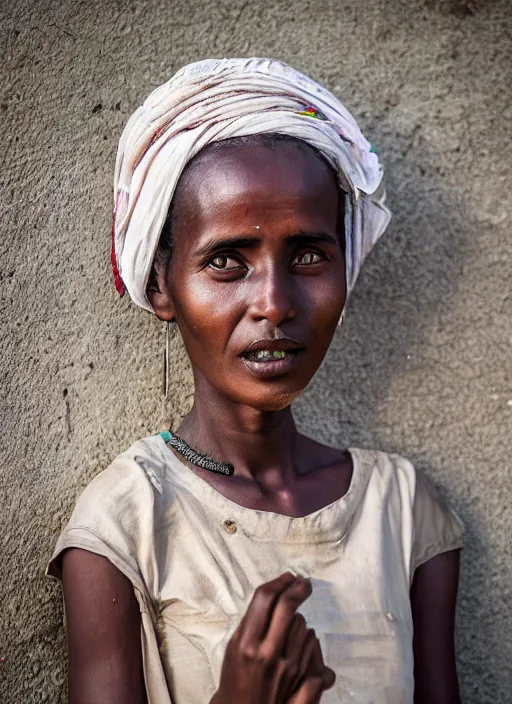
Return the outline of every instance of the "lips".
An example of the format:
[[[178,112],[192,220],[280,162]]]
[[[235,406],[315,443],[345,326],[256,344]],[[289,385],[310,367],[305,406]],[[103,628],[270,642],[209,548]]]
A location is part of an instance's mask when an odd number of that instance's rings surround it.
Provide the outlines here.
[[[302,353],[306,347],[297,341],[286,338],[259,340],[252,343],[239,355],[247,370],[260,379],[269,381],[280,378],[299,368],[302,363]]]
[[[305,348],[297,341],[286,338],[274,339],[259,340],[252,343],[242,352],[240,356],[249,361],[265,364],[283,360],[288,356],[296,354]]]

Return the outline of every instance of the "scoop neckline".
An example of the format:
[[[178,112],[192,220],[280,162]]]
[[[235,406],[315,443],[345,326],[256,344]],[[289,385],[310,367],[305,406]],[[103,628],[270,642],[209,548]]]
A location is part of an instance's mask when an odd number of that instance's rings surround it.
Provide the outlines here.
[[[229,508],[233,513],[265,516],[277,520],[283,520],[290,523],[302,523],[316,520],[324,514],[330,513],[341,504],[350,505],[356,501],[360,488],[367,473],[358,449],[351,447],[346,449],[352,459],[352,474],[348,489],[341,497],[303,516],[291,516],[277,512],[251,508],[242,505],[225,496],[195,472],[186,464],[181,459],[167,444],[164,438],[158,433],[157,440],[164,445],[165,453],[169,458],[172,469],[179,470],[174,473],[180,483],[194,485],[203,494],[209,495],[220,508],[224,511]]]

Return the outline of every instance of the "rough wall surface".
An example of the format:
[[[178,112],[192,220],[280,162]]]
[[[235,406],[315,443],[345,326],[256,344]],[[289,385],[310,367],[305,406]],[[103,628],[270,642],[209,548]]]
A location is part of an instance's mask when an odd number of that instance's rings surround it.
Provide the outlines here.
[[[467,527],[458,613],[457,649],[463,699],[469,704],[506,704],[512,701],[512,405],[511,204],[507,176],[512,162],[511,15],[508,0],[307,0],[247,2],[243,0],[102,0],[20,0],[14,5],[3,0],[1,12],[2,89],[0,111],[3,135],[0,264],[1,307],[0,566],[0,698],[2,704],[65,703],[66,654],[59,586],[43,577],[45,563],[82,487],[135,438],[175,425],[191,403],[191,376],[178,338],[173,341],[172,394],[169,403],[162,402],[160,381],[164,331],[158,322],[115,295],[109,264],[112,174],[117,141],[126,120],[147,93],[184,63],[209,56],[268,55],[281,58],[323,81],[354,112],[385,165],[394,221],[368,262],[350,305],[347,321],[310,389],[296,405],[297,418],[308,433],[327,442],[400,451],[426,470],[457,508]]]

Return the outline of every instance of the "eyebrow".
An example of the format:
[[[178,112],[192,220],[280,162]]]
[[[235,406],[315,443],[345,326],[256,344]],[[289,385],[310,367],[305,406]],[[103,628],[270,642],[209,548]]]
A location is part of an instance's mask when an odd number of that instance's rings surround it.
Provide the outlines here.
[[[235,249],[253,249],[257,247],[261,241],[260,237],[241,235],[230,238],[214,239],[207,242],[195,251],[195,256],[202,259],[211,256],[217,252],[222,250]],[[334,245],[338,245],[339,241],[337,238],[324,232],[306,232],[302,231],[296,234],[286,237],[286,243],[290,245],[305,245],[323,242]]]

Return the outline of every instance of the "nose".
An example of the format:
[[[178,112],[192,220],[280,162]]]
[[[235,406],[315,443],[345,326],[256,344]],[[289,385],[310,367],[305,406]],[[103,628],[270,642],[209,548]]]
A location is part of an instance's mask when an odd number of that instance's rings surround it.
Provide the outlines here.
[[[266,320],[276,327],[283,323],[296,317],[296,298],[293,283],[288,275],[284,272],[275,268],[258,277],[254,282],[254,288],[251,292],[252,298],[249,308],[250,316],[256,321]]]

